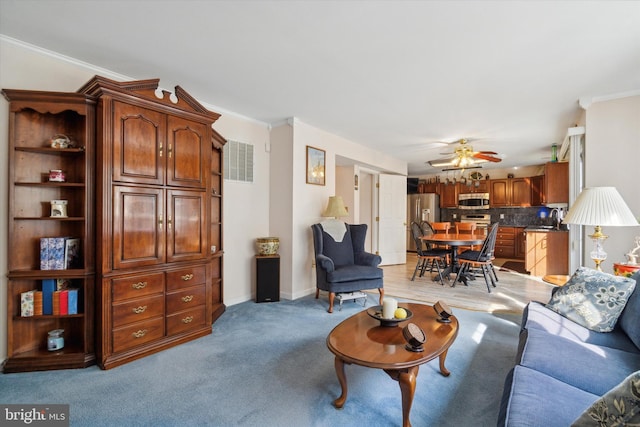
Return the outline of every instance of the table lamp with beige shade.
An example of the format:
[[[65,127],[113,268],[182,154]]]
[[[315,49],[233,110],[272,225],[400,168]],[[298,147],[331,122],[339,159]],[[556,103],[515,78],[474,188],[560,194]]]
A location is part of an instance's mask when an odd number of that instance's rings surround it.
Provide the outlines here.
[[[344,202],[341,196],[330,196],[327,207],[321,216],[329,218],[320,223],[324,231],[332,237],[337,242],[341,242],[345,233],[347,232],[346,224],[338,218],[349,216],[349,214],[344,204]]]
[[[588,236],[594,241],[594,247],[590,254],[596,265],[596,270],[602,271],[601,264],[607,257],[607,253],[603,250],[603,242],[608,236],[602,233],[601,226],[638,226],[639,223],[615,187],[590,187],[584,188],[569,210],[563,221],[565,224],[586,225],[594,226],[594,233]]]

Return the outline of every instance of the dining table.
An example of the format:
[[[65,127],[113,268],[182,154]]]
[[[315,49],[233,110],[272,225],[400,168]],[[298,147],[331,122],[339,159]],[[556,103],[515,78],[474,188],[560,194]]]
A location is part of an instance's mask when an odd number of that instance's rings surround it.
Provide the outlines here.
[[[450,251],[450,260],[441,275],[444,276],[449,277],[451,273],[456,274],[460,268],[458,260],[458,253],[461,246],[480,246],[484,243],[486,236],[482,234],[454,233],[441,233],[421,236],[421,240],[436,245],[441,246],[445,245],[449,247]],[[467,279],[472,279],[476,277],[470,277]]]

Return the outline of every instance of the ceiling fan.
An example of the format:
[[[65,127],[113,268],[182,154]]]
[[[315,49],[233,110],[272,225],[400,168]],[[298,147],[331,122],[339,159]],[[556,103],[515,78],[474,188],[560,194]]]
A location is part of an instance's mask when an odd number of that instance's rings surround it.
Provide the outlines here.
[[[502,160],[500,157],[496,157],[498,153],[490,151],[474,151],[473,147],[469,145],[467,139],[460,139],[457,143],[459,144],[455,149],[453,153],[445,153],[451,155],[448,157],[427,162],[434,167],[449,167],[452,169],[457,169],[480,168],[479,164],[487,162],[492,162],[496,163]]]

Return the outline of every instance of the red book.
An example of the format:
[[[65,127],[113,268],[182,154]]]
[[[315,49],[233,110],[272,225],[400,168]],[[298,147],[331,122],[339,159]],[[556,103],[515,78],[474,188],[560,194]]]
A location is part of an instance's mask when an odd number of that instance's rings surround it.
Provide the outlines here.
[[[59,300],[59,314],[62,315],[67,315],[68,313],[68,290],[63,290],[58,292],[60,293]]]

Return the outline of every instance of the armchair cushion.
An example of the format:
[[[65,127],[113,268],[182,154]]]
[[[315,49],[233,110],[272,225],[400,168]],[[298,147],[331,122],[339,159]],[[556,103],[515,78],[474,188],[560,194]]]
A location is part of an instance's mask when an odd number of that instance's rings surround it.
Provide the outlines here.
[[[334,283],[349,282],[359,280],[373,280],[382,278],[382,270],[376,267],[359,265],[354,264],[347,266],[340,266],[332,272],[328,272],[327,277],[327,281]]]

